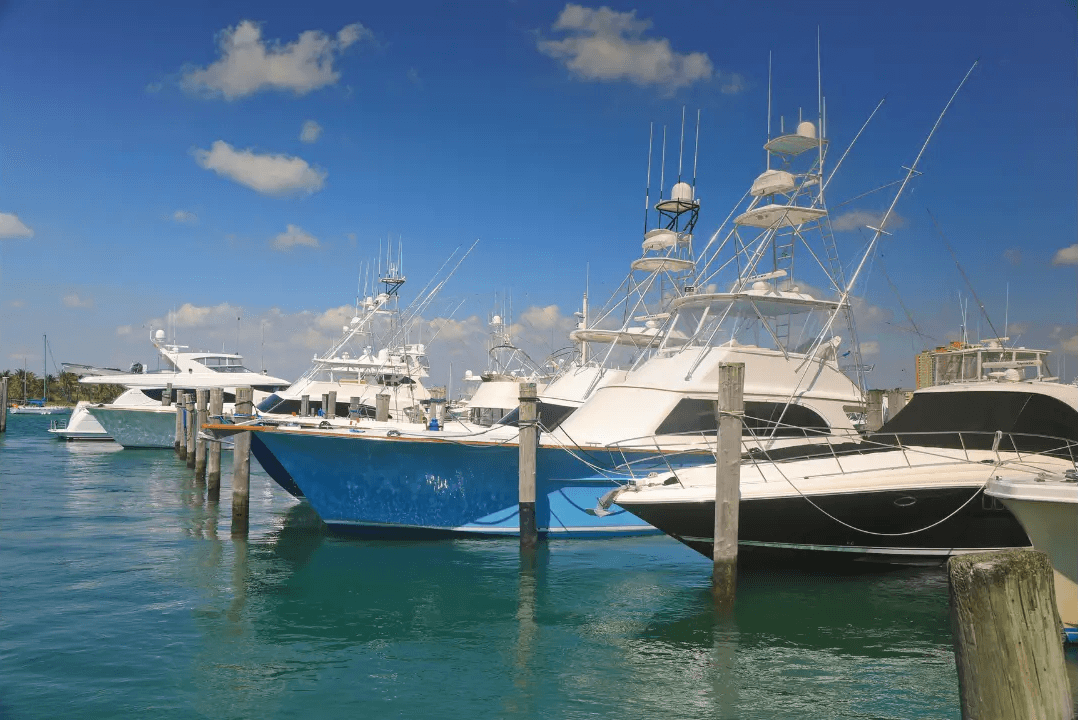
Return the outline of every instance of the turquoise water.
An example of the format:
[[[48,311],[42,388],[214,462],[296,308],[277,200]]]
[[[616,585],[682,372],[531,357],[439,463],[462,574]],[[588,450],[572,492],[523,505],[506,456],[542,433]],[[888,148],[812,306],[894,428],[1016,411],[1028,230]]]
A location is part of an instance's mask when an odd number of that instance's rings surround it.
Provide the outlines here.
[[[710,563],[668,538],[551,542],[543,546],[533,568],[522,570],[516,541],[375,542],[327,537],[316,517],[259,473],[252,472],[250,539],[230,539],[230,457],[226,454],[221,506],[206,502],[172,451],[124,451],[111,444],[62,444],[47,435],[48,417],[12,416],[0,447],[0,718],[100,717],[105,718],[550,718],[958,718],[958,691],[949,631],[946,576],[933,569],[838,577],[759,572],[742,575],[734,616],[716,614],[709,594]],[[1072,683],[1078,684],[1078,664],[1071,652]]]

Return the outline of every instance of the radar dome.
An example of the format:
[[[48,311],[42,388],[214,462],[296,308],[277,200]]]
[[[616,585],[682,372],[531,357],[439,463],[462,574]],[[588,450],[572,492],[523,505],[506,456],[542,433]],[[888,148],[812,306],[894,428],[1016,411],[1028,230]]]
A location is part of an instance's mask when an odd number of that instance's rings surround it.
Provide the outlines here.
[[[816,138],[816,129],[813,123],[809,121],[802,121],[797,127],[796,134],[803,137],[814,139]]]
[[[674,185],[671,191],[671,200],[679,200],[688,202],[692,202],[693,198],[693,190],[692,186],[684,182],[679,182]]]
[[[155,332],[155,339],[159,341],[164,340],[165,336],[165,332],[163,330],[159,329]]]
[[[502,318],[498,315],[494,315],[491,320],[491,324],[494,325],[501,324],[502,322]]]

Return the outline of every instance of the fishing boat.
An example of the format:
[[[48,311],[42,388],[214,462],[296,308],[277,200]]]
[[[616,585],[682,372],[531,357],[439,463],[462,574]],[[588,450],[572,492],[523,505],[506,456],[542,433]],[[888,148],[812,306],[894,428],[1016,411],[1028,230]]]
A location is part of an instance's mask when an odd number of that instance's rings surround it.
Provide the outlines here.
[[[743,455],[740,471],[739,547],[744,558],[837,564],[853,561],[881,564],[938,564],[951,555],[1030,545],[1028,537],[1013,515],[984,491],[989,482],[1017,483],[1023,487],[1029,482],[1074,471],[1078,448],[1078,388],[1056,382],[997,379],[924,388],[878,431],[862,439],[774,451],[751,449]],[[710,465],[642,477],[606,498],[710,558],[713,547],[716,467]],[[750,422],[743,431],[749,439],[754,435]]]
[[[112,439],[98,421],[90,414],[89,409],[92,403],[88,401],[79,401],[74,408],[68,420],[53,420],[48,432],[59,439],[67,441],[111,441]]]
[[[654,206],[659,226],[645,229],[642,256],[632,263],[626,296],[635,299],[616,314],[623,322],[604,325],[602,311],[594,323],[571,334],[578,345],[598,347],[547,386],[538,408],[541,438],[537,453],[537,522],[541,533],[566,537],[598,537],[655,532],[655,528],[619,510],[602,515],[590,513],[599,495],[635,476],[713,461],[715,379],[721,362],[746,362],[746,401],[763,428],[775,429],[762,441],[768,449],[822,441],[827,435],[853,432],[847,411],[863,407],[861,389],[837,365],[843,340],[831,328],[843,317],[855,338],[849,298],[824,202],[826,141],[815,123],[804,121],[794,131],[769,140],[764,149],[779,167],[768,169],[711,238],[700,258],[694,256],[692,236],[701,209],[694,182],[679,181]],[[518,534],[516,413],[489,427],[401,428],[360,421],[345,427],[327,423],[320,427],[247,426],[300,488],[324,521],[337,530],[380,536],[485,536]],[[637,358],[628,368],[612,369],[601,361],[627,349]],[[575,401],[557,396],[561,380],[580,391]],[[809,286],[831,288],[838,297],[819,297]],[[805,257],[795,277],[794,256]]]
[[[984,494],[1000,503],[1015,516],[1030,539],[1034,548],[1047,554],[1053,566],[1057,608],[1069,640],[1078,642],[1078,473],[1072,467],[1059,474],[1042,474],[1020,477],[993,477],[988,484]]]

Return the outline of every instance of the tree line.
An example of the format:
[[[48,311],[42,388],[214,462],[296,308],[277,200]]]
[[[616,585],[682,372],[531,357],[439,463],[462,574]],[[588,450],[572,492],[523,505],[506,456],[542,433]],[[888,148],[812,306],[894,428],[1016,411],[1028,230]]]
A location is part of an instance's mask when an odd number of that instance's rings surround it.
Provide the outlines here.
[[[0,377],[9,377],[8,386],[8,402],[14,404],[22,403],[30,399],[39,399],[44,397],[46,378],[50,404],[76,403],[81,400],[87,400],[96,403],[110,403],[126,389],[119,385],[88,385],[79,383],[77,375],[68,372],[40,377],[31,371],[19,369],[14,371],[6,370],[0,372]]]

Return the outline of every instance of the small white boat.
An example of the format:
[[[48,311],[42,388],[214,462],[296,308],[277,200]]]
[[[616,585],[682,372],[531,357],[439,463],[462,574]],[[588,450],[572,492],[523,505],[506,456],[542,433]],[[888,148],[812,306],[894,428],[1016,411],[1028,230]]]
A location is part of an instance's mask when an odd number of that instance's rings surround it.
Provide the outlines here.
[[[10,414],[35,415],[53,415],[68,414],[72,412],[72,408],[69,406],[47,405],[43,399],[29,399],[25,403],[12,406],[9,410]]]
[[[90,401],[80,401],[75,407],[67,421],[55,420],[48,431],[60,440],[73,441],[112,441],[111,437],[98,421],[89,413]]]
[[[9,410],[10,414],[23,415],[53,415],[68,414],[72,412],[72,406],[49,405],[47,396],[48,382],[47,364],[45,362],[43,380],[43,394],[41,399],[25,399],[27,391],[26,382],[26,372],[24,367],[23,380],[23,393],[24,401],[20,404],[13,405]],[[44,357],[48,357],[48,349],[47,336],[43,336]]]
[[[1051,560],[1055,573],[1056,601],[1061,620],[1070,631],[1068,635],[1078,635],[1078,476],[1073,469],[1062,474],[1021,478],[995,478],[988,483],[985,494],[999,500],[1018,520],[1028,535],[1035,549],[1045,552]]]

